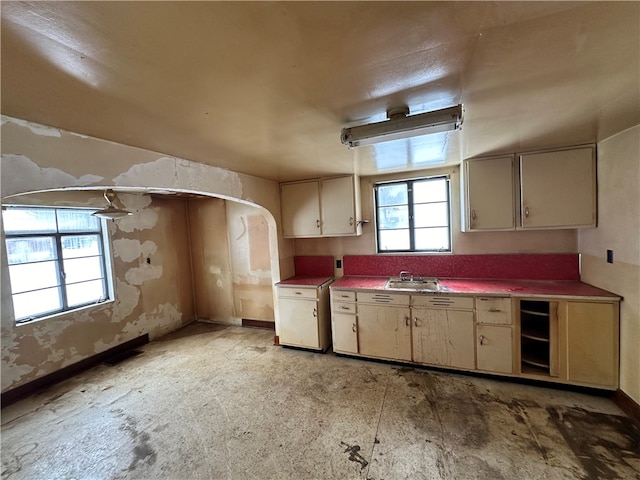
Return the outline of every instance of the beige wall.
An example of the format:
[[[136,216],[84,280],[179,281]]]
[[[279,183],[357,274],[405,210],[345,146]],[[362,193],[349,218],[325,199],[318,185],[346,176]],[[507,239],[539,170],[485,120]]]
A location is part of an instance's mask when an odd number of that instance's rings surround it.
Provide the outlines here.
[[[620,308],[620,389],[640,404],[640,124],[598,143],[598,189],[599,223],[598,228],[581,230],[579,234],[579,250],[582,258],[581,273],[583,281],[616,293],[623,297]],[[614,262],[610,264],[606,262],[606,249],[614,250]]]
[[[273,260],[269,246],[269,227],[267,214],[257,207],[220,199],[199,199],[189,201],[189,220],[192,251],[196,315],[198,319],[238,325],[243,318],[257,320],[274,321],[273,281],[271,269]]]
[[[178,199],[153,198],[148,195],[123,194],[118,199],[135,214],[116,222],[108,221],[113,262],[115,301],[110,302],[20,325],[15,325],[3,232],[2,237],[2,318],[1,322],[2,354],[2,391],[7,390],[77,362],[126,341],[147,333],[152,339],[180,327],[193,319],[193,304],[185,203]],[[13,202],[21,204],[80,206],[103,206],[104,201],[97,192],[75,192],[71,202],[67,191],[15,198]]]
[[[460,183],[459,167],[412,172],[411,177],[430,176],[449,173],[451,181],[452,238],[453,254],[529,253],[570,253],[577,252],[577,230],[555,230],[496,232],[461,232]],[[376,253],[374,222],[373,186],[376,182],[397,179],[407,178],[407,173],[401,174],[361,178],[362,218],[370,220],[369,224],[363,226],[363,234],[359,237],[342,237],[311,239],[296,239],[295,244],[295,255],[367,255]]]

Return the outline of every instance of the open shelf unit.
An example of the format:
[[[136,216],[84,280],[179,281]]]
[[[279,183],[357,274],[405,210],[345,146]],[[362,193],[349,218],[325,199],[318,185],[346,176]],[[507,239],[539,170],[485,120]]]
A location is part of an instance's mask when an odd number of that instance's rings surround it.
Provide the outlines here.
[[[552,306],[551,302],[540,300],[520,300],[520,331],[521,353],[521,372],[539,375],[552,375]]]

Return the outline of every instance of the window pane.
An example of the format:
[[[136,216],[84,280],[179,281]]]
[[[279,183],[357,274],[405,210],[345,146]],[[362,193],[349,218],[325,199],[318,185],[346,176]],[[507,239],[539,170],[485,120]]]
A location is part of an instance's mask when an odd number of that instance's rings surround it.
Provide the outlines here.
[[[450,250],[450,244],[449,229],[445,227],[446,228],[423,228],[415,230],[415,246],[416,250],[430,250],[434,251],[445,250]]]
[[[62,254],[63,258],[71,258],[93,256],[100,255],[100,247],[98,235],[79,235],[77,236],[66,236],[61,238],[62,246]]]
[[[58,230],[61,232],[75,232],[98,231],[100,230],[100,222],[99,218],[92,216],[90,211],[76,210],[62,209],[57,211],[58,225]]]
[[[379,251],[408,250],[410,249],[410,244],[409,229],[403,229],[401,230],[384,230],[379,232]]]
[[[58,277],[56,263],[54,260],[49,262],[43,262],[14,265],[9,266],[9,270],[12,292],[13,294],[50,287],[58,285]]]
[[[414,206],[414,211],[415,227],[439,227],[448,225],[448,209],[446,203],[429,203]]]
[[[379,185],[377,191],[378,205],[380,206],[397,205],[408,204],[408,193],[407,184],[401,184]]]
[[[37,316],[61,310],[62,306],[58,288],[51,288],[44,290],[40,290],[33,292],[24,293],[13,295],[13,303],[16,321],[27,319],[30,317]]]
[[[104,291],[102,280],[95,280],[95,281],[79,283],[67,286],[66,290],[69,307],[98,302],[100,300],[106,298],[106,294]]]
[[[404,228],[408,228],[409,226],[408,207],[404,206],[405,207],[384,207],[378,209],[378,227],[380,230]]]
[[[446,179],[437,179],[433,180],[427,180],[413,183],[413,195],[414,203],[443,202],[447,202],[447,183]]]
[[[102,271],[100,257],[86,257],[84,258],[80,258],[68,260],[64,260],[63,265],[65,276],[65,283],[69,284],[89,280],[93,280],[102,277]]]
[[[8,264],[13,264],[44,261],[55,259],[57,254],[53,237],[26,237],[22,238],[7,238],[6,241]]]
[[[55,210],[34,208],[30,209],[20,208],[8,208],[3,210],[3,221],[4,229],[6,234],[32,233],[56,233],[56,225]]]

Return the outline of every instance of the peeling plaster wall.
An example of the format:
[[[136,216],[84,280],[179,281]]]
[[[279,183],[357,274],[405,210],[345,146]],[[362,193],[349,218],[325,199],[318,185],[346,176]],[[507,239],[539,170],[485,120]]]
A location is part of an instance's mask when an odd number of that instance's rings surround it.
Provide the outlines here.
[[[583,281],[616,293],[623,297],[620,307],[620,389],[640,404],[640,129],[639,125],[604,140],[598,144],[598,185],[599,223],[598,228],[581,230],[579,234],[579,250],[581,254],[581,276]],[[606,262],[606,249],[614,250],[614,261],[610,264]]]
[[[170,307],[185,301],[182,282],[189,282],[192,277],[181,272],[190,262],[181,256],[189,251],[175,246],[189,243],[187,238],[173,238],[168,249],[163,248],[167,233],[187,232],[185,215],[179,220],[182,201],[176,201],[175,208],[154,199],[147,205],[138,204],[142,199],[132,193],[144,191],[178,191],[201,194],[263,206],[269,226],[269,248],[272,258],[272,277],[274,282],[293,274],[293,241],[281,239],[279,186],[276,182],[116,143],[85,136],[8,117],[1,116],[2,157],[0,167],[2,172],[0,190],[3,202],[22,194],[64,189],[73,196],[76,190],[102,190],[106,187],[115,187],[119,192],[130,190],[130,195],[119,193],[119,199],[128,208],[140,208],[137,220],[128,217],[113,233],[118,255],[113,261],[116,268],[116,302],[84,310],[80,313],[59,316],[47,323],[39,322],[15,328],[12,314],[6,257],[2,254],[2,390],[12,388],[140,334],[150,323],[159,322],[159,318],[169,319],[166,324],[156,325],[150,333],[156,336],[177,327],[177,317],[184,321],[193,314],[184,307]],[[117,327],[85,338],[85,332],[103,328],[106,318]],[[172,298],[157,293],[169,285],[178,292]],[[69,206],[76,200],[65,197],[60,203]],[[151,265],[141,262],[146,253],[151,257]],[[168,275],[169,264],[180,270]],[[30,352],[27,359],[23,352]]]
[[[148,334],[152,339],[182,326],[193,319],[193,311],[190,258],[185,206],[185,200],[152,198],[148,195],[123,194],[117,199],[135,214],[117,222],[106,222],[110,233],[115,300],[110,302],[16,326],[14,320],[5,251],[4,232],[2,236],[2,322],[1,326],[2,350],[2,391],[6,390],[48,374],[144,334]],[[98,192],[75,192],[76,202],[69,202],[68,191],[42,194],[35,194],[12,199],[15,204],[83,206],[100,203]]]

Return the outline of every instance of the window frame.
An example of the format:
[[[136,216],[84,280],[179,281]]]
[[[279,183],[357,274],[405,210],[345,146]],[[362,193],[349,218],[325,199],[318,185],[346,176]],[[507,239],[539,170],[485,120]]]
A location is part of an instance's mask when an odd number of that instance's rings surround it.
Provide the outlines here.
[[[373,209],[374,207],[376,249],[376,253],[380,254],[411,253],[439,253],[448,254],[453,253],[451,198],[451,182],[449,174],[440,174],[432,176],[412,178],[408,179],[383,181],[377,182],[373,184],[374,202]],[[425,181],[435,181],[443,179],[446,183],[446,201],[447,211],[448,249],[415,249],[415,239],[416,229],[415,224],[414,211],[416,204],[413,197],[413,184]],[[408,224],[409,236],[409,249],[381,250],[380,232],[390,229],[380,229],[379,213],[380,209],[379,205],[378,190],[379,186],[387,186],[389,185],[407,185],[407,191]]]
[[[11,206],[3,206],[2,210],[16,209],[27,210],[46,210],[53,211],[56,219],[55,232],[45,232],[36,230],[18,233],[6,233],[3,228],[5,247],[8,251],[8,240],[30,238],[52,240],[55,258],[18,263],[14,265],[31,265],[45,262],[55,262],[57,285],[36,288],[17,293],[11,292],[12,304],[15,296],[20,294],[52,289],[56,288],[60,302],[60,308],[45,311],[26,317],[16,318],[14,309],[14,321],[16,325],[21,325],[51,317],[79,310],[94,305],[100,305],[113,300],[113,280],[108,230],[105,219],[98,218],[99,229],[93,230],[60,231],[58,221],[58,212],[63,210],[81,212],[90,215],[96,210],[73,207],[49,207],[13,205]],[[99,258],[100,277],[67,283],[66,274],[64,270],[64,261],[87,258]],[[63,258],[63,239],[70,237],[81,237],[81,236],[97,238],[98,253],[93,255]],[[101,298],[78,304],[69,305],[68,290],[70,286],[96,281],[101,280],[103,294]],[[11,266],[7,255],[7,269]]]

